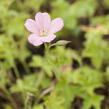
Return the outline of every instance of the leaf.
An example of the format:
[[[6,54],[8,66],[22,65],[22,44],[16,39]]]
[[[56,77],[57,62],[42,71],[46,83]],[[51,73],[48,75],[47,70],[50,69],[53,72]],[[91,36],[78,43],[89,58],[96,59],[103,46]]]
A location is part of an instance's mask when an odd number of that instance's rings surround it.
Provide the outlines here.
[[[47,60],[40,56],[35,56],[34,55],[33,60],[30,64],[30,66],[34,67],[38,67],[43,69],[47,74],[48,76],[52,77],[53,76],[52,67],[48,62]]]
[[[98,95],[94,95],[90,97],[85,99],[83,103],[83,108],[86,109],[91,109],[89,108],[94,107],[96,109],[100,109],[101,105],[101,101],[105,98],[102,96]]]
[[[13,85],[10,90],[12,91],[10,92],[29,92],[36,93],[37,91],[37,79],[35,75],[30,75],[28,76],[27,76],[23,79],[25,80],[18,79],[16,84]]]
[[[44,109],[43,106],[44,105],[38,105],[36,106],[35,106],[31,109]]]

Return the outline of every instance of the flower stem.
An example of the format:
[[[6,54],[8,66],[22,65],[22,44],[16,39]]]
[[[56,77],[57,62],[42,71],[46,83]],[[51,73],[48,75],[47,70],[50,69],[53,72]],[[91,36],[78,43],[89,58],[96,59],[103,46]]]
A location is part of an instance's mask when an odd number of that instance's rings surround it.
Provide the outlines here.
[[[45,50],[45,55],[48,56],[49,48],[49,46],[45,43],[44,42]]]
[[[57,79],[58,79],[57,73],[58,75],[59,73],[59,71],[55,64],[49,60],[48,55],[50,48],[51,47],[55,45],[56,44],[49,45],[49,46],[45,43],[44,42],[45,49],[45,53],[48,63],[53,67],[54,73]]]

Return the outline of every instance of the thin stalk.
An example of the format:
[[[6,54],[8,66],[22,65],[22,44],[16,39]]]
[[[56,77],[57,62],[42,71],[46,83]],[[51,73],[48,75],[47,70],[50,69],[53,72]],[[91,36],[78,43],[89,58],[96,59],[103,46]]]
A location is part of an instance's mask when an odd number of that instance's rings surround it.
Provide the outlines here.
[[[18,109],[16,104],[12,96],[9,92],[7,88],[5,86],[5,77],[4,74],[1,80],[3,93],[4,92],[5,93],[8,98],[8,99],[12,105],[14,109]],[[7,72],[4,67],[4,65],[0,63],[2,69],[5,74]]]
[[[45,55],[48,56],[49,48],[49,46],[45,43],[44,42],[45,50]]]
[[[22,61],[22,64],[27,73],[30,73],[30,69],[27,67],[27,63],[24,61]]]
[[[47,46],[46,42],[45,44],[44,42],[45,50],[45,54],[48,62],[53,68],[56,78],[58,79],[57,73],[58,75],[59,73],[59,72],[55,64],[48,59],[48,55],[50,48],[51,47],[55,45],[56,44],[54,44]]]
[[[14,108],[14,109],[18,109],[18,108],[10,93],[9,92],[6,87],[3,86],[2,90],[4,91],[8,98]]]
[[[17,78],[20,78],[19,72],[15,64],[13,67],[15,74]]]
[[[34,95],[33,94],[28,92],[26,96],[25,102],[24,109],[32,109],[32,104]]]
[[[9,92],[5,85],[6,83],[5,76],[7,75],[3,75],[2,80],[1,78],[2,87],[1,87],[3,91],[6,95],[8,98],[8,99],[12,105],[14,109],[18,109],[17,105],[11,94]],[[0,63],[2,69],[5,74],[7,72],[5,68],[4,69],[4,64],[2,64]]]
[[[24,108],[27,109],[28,109],[28,99],[26,97],[25,104]]]
[[[50,48],[57,45],[56,44],[56,43],[52,44],[48,47]]]

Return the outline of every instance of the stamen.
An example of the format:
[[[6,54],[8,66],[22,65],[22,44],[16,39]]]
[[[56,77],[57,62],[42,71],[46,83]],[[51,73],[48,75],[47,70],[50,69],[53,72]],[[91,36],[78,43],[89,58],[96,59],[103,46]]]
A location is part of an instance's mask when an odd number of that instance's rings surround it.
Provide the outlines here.
[[[40,36],[44,37],[47,36],[47,31],[43,29],[40,33]]]

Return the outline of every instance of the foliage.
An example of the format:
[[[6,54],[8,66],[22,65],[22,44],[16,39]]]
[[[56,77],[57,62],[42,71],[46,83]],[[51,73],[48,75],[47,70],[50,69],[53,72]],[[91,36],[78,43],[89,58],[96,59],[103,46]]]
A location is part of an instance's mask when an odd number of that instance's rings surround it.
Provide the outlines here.
[[[76,102],[79,107],[78,109],[90,109],[92,108],[97,109],[109,109],[109,103],[102,108],[103,102],[109,98],[109,90],[109,44],[109,15],[104,12],[109,12],[109,1],[107,0],[70,0],[14,0],[0,0],[0,56],[0,109],[24,109],[25,102],[30,105],[31,105],[32,109],[77,109],[74,105],[75,105],[75,100],[78,99],[80,103]],[[57,38],[63,39],[67,39],[71,41],[66,48],[63,43],[61,47],[62,41],[56,42],[55,46],[51,47],[47,54],[44,48],[45,53],[43,55],[43,46],[35,48],[27,42],[27,37],[29,34],[25,29],[24,25],[26,18],[32,18],[39,11],[48,11],[52,18],[58,17],[62,17],[64,21],[64,29],[57,34]],[[77,39],[85,38],[85,40],[81,42],[83,46],[79,49],[72,47],[72,43],[75,42],[75,35]],[[106,94],[97,92],[98,89],[100,91],[105,90]],[[1,103],[2,99],[8,102],[2,102]],[[79,39],[78,44],[79,46]]]

